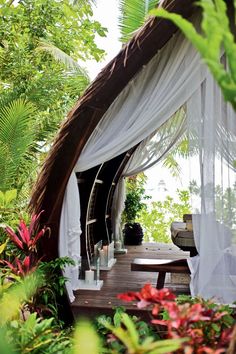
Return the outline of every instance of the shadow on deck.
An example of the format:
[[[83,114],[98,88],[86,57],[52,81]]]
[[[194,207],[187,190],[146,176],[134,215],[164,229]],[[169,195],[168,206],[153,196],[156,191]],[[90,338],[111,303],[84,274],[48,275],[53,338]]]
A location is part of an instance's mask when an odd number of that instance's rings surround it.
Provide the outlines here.
[[[78,290],[75,292],[76,300],[71,304],[73,313],[75,318],[86,317],[93,319],[96,315],[105,314],[110,315],[114,313],[114,307],[121,306],[125,306],[128,313],[136,315],[143,318],[150,317],[146,310],[138,310],[135,305],[131,303],[126,303],[118,299],[117,298],[117,294],[129,291],[138,291],[148,282],[152,284],[155,288],[157,279],[157,273],[143,272],[131,272],[131,263],[134,258],[143,258],[174,259],[186,258],[189,256],[189,252],[184,252],[172,244],[150,243],[144,243],[139,246],[127,246],[128,251],[127,254],[122,254],[116,255],[117,261],[116,263],[110,271],[101,271],[101,278],[104,282],[102,289],[100,291],[82,290]],[[189,284],[184,284],[184,280],[182,275],[178,276],[174,279],[168,274],[166,278],[165,287],[170,288],[175,294],[189,294]]]

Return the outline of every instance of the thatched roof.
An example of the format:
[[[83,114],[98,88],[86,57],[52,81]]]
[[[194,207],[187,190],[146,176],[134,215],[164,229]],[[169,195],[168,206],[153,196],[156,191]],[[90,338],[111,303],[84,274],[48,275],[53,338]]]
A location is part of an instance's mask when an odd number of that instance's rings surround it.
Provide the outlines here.
[[[96,126],[104,114],[115,99],[128,83],[152,58],[166,43],[171,37],[177,29],[170,21],[154,18],[150,18],[146,23],[135,35],[121,50],[117,56],[104,68],[88,88],[68,115],[57,136],[53,145],[43,166],[34,189],[30,205],[31,209],[37,213],[42,210],[45,210],[42,222],[47,224],[53,229],[53,233],[57,234],[58,230],[58,226],[65,188],[70,175],[76,163],[85,144]],[[163,6],[170,11],[176,12],[181,14],[185,17],[189,17],[192,13],[194,9],[193,4],[193,0],[171,0],[165,2]]]

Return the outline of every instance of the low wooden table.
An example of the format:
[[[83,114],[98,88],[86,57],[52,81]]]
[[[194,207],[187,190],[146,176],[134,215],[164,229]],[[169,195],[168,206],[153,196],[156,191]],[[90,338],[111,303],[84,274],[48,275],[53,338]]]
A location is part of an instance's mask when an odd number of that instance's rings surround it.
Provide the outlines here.
[[[190,271],[186,259],[171,260],[169,259],[150,259],[136,258],[132,261],[131,266],[131,271],[153,272],[157,272],[158,274],[156,289],[161,289],[164,287],[165,281],[166,273],[175,273],[190,274]]]
[[[186,223],[184,222],[173,222],[171,225],[171,238],[173,243],[182,250],[185,251],[189,251],[190,253],[190,257],[196,256],[198,253],[195,246],[193,231],[190,231],[186,229]]]

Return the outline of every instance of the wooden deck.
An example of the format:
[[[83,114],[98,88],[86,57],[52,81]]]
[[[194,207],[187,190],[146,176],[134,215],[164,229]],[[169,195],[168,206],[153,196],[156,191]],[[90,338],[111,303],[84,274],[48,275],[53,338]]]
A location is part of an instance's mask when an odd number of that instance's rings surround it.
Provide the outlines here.
[[[127,246],[128,251],[127,254],[122,254],[116,255],[117,262],[110,271],[101,271],[101,278],[104,282],[102,289],[100,291],[82,290],[75,291],[76,300],[72,304],[72,310],[75,318],[82,317],[94,318],[94,316],[101,314],[112,314],[115,306],[125,306],[128,312],[145,317],[144,311],[140,312],[133,303],[125,303],[117,298],[117,294],[129,291],[139,291],[148,281],[154,286],[156,286],[157,277],[157,273],[141,272],[131,272],[131,263],[134,258],[146,258],[173,259],[186,258],[189,256],[189,252],[184,252],[172,244],[149,243],[145,243],[140,246]],[[189,294],[189,284],[181,284],[181,275],[179,276],[178,283],[175,284],[168,273],[165,286],[171,289],[177,294]]]

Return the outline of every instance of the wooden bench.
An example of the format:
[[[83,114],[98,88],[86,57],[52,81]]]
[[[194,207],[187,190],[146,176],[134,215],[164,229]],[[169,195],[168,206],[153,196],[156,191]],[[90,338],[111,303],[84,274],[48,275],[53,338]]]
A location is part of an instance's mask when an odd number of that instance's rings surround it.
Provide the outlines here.
[[[131,266],[131,271],[155,272],[156,272],[160,273],[158,275],[156,288],[161,290],[164,286],[166,273],[179,273],[190,274],[190,271],[186,259],[171,260],[169,259],[148,259],[136,258],[132,261]]]

